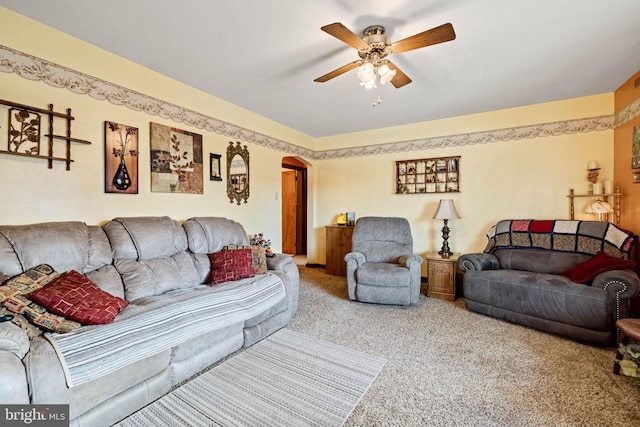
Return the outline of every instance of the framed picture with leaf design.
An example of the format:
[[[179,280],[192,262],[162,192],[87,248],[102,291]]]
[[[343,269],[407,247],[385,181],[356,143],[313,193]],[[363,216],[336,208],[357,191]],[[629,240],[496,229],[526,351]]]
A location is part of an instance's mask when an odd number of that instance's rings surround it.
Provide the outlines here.
[[[198,194],[203,194],[203,168],[202,135],[152,122],[150,125],[151,129],[150,137],[151,159],[151,192],[157,192]]]

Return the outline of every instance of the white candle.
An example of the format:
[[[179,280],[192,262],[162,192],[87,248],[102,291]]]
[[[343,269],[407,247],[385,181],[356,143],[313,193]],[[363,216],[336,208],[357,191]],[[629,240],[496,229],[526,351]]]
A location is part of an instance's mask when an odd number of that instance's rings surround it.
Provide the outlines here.
[[[600,183],[593,183],[593,194],[602,194],[602,184]]]
[[[598,169],[598,162],[596,161],[589,161],[588,164],[587,169],[591,170],[596,169]]]
[[[612,194],[613,192],[613,182],[609,180],[605,181],[604,182],[604,193],[607,194]]]

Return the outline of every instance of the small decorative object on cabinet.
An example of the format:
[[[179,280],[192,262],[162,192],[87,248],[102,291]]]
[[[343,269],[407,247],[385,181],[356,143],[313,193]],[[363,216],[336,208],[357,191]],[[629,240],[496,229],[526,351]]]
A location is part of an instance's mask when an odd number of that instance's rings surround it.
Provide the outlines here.
[[[589,198],[596,199],[596,201],[601,201],[605,208],[612,206],[614,216],[614,220],[613,222],[616,226],[620,226],[621,204],[622,193],[620,191],[620,186],[615,186],[615,192],[611,193],[595,194],[574,194],[574,189],[570,189],[568,195],[570,207],[570,219],[575,220],[575,215],[574,198]],[[601,217],[602,220],[609,221],[609,214],[607,213]],[[597,209],[592,209],[593,212],[587,212],[590,213],[594,213],[599,214],[603,212]],[[611,205],[610,200],[613,197],[613,205]],[[600,219],[601,215],[598,215]],[[590,207],[593,203],[589,205]]]
[[[346,263],[344,259],[345,255],[351,251],[351,243],[354,227],[347,225],[345,226],[331,225],[326,227],[326,273],[337,275],[346,276]]]
[[[48,110],[17,103],[0,99],[0,105],[5,105],[11,107],[8,111],[9,117],[9,125],[7,150],[0,149],[0,153],[12,155],[44,159],[48,160],[48,168],[52,169],[54,160],[66,162],[66,170],[70,170],[70,165],[73,161],[71,157],[71,142],[85,144],[92,144],[88,141],[71,137],[71,122],[75,118],[70,114],[72,109],[68,108],[66,114],[53,111],[53,104],[49,104]],[[48,126],[44,137],[48,138],[48,143],[46,153],[42,152],[40,144],[41,130],[41,114],[46,115],[48,119]],[[54,140],[62,140],[66,142],[66,157],[54,156]],[[57,120],[64,119],[66,135],[54,134],[54,124]]]
[[[447,257],[442,257],[438,252],[434,251],[425,256],[427,260],[428,280],[427,296],[450,301],[455,301],[458,295],[457,280],[457,267],[460,254],[455,253]]]
[[[355,212],[348,212],[346,213],[347,225],[355,225]]]
[[[402,194],[431,193],[448,193],[460,191],[459,176],[460,156],[455,156],[451,157],[446,157],[422,159],[400,161],[396,161],[396,194]]]

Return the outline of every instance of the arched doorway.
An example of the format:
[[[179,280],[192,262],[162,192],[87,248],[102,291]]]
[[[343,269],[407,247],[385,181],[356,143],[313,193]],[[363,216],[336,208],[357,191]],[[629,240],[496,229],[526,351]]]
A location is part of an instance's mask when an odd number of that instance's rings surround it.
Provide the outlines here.
[[[307,224],[307,168],[305,164],[294,157],[283,157],[282,163],[282,252],[294,255],[306,255],[307,251],[307,238],[306,234]]]

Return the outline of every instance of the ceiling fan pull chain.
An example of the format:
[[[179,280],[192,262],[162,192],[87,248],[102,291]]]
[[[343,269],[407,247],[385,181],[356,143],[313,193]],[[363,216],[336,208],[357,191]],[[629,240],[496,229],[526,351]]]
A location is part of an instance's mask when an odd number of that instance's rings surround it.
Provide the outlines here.
[[[380,85],[378,85],[377,88],[378,93],[377,98],[374,98],[372,102],[372,106],[375,108],[377,105],[381,104],[380,89]]]

